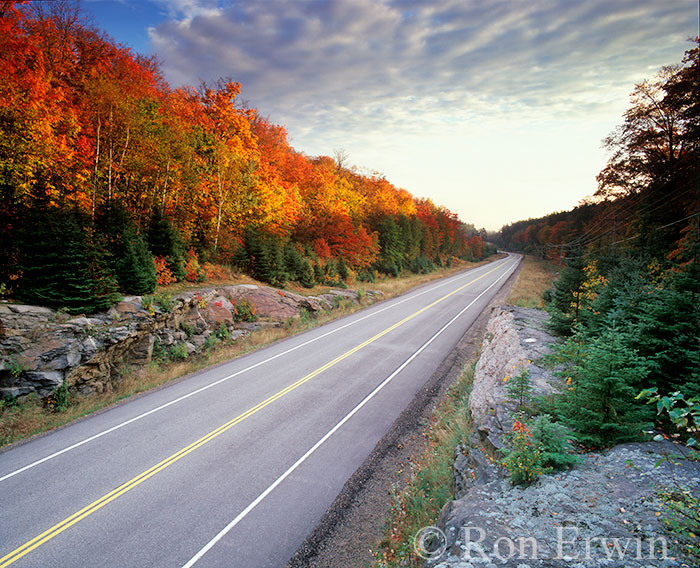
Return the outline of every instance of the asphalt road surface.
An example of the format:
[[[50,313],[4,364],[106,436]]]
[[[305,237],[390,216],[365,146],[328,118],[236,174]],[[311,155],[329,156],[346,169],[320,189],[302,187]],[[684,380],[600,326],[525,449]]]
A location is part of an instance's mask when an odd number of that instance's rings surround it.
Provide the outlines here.
[[[519,263],[517,254],[436,282],[212,369],[11,449],[0,454],[0,567],[145,567],[282,567],[313,528],[357,469]]]

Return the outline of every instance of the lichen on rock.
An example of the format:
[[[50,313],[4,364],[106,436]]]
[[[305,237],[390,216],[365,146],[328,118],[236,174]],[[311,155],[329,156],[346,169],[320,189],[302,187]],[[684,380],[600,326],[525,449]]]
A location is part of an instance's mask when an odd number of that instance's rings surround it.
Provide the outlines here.
[[[556,340],[545,329],[546,313],[532,309],[506,307],[495,309],[491,316],[475,373],[469,404],[474,423],[474,434],[469,444],[459,446],[455,452],[455,499],[444,506],[436,526],[444,537],[439,548],[425,564],[431,568],[472,568],[479,567],[532,568],[541,567],[556,568],[690,566],[674,556],[672,540],[666,533],[658,491],[664,487],[684,486],[694,492],[700,491],[700,465],[686,460],[667,460],[664,456],[677,454],[677,447],[669,442],[655,442],[623,444],[604,452],[583,455],[581,464],[572,470],[544,475],[534,484],[526,488],[514,487],[499,471],[497,460],[503,434],[510,429],[512,405],[507,399],[503,379],[505,375],[526,364],[531,373],[536,393],[545,394],[559,389],[559,380],[539,362]]]

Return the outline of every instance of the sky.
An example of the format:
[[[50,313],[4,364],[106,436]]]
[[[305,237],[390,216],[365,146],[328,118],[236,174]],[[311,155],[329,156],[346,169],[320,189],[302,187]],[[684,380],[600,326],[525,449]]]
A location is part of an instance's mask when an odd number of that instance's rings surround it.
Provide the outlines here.
[[[286,125],[292,147],[311,156],[341,153],[364,173],[378,173],[418,197],[427,197],[457,213],[463,221],[494,231],[514,221],[570,209],[596,190],[596,177],[608,159],[601,141],[621,122],[635,84],[653,77],[662,66],[679,63],[698,31],[699,2],[695,0],[87,0],[81,0],[82,11],[118,42],[142,54],[156,56],[171,87],[228,77],[242,84],[241,98],[275,123]]]

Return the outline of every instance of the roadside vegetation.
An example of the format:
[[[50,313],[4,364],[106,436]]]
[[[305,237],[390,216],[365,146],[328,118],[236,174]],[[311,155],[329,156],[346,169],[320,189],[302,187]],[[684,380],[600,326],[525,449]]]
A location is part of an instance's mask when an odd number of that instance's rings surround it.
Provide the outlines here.
[[[551,332],[559,337],[551,362],[557,369],[563,385],[561,394],[535,401],[527,369],[508,379],[507,394],[516,407],[513,427],[500,460],[514,485],[531,485],[546,471],[569,468],[577,461],[571,450],[587,451],[603,449],[623,442],[649,440],[651,435],[672,441],[678,451],[666,460],[686,460],[700,465],[698,420],[700,416],[700,223],[698,184],[700,157],[700,94],[698,81],[700,50],[697,40],[680,65],[664,67],[654,79],[637,84],[623,122],[605,141],[611,159],[598,177],[599,188],[594,198],[572,210],[505,226],[500,234],[502,248],[528,253],[508,302],[516,306],[546,308]],[[383,540],[375,553],[377,567],[419,566],[419,559],[412,547],[417,530],[435,523],[442,505],[452,497],[452,456],[460,435],[464,440],[468,434],[434,436],[450,419],[443,412],[461,413],[460,422],[468,422],[466,387],[461,401],[447,400],[426,432],[429,449],[419,457],[405,487],[396,491]],[[700,522],[697,496],[691,488],[678,485],[657,491],[664,508],[659,513],[677,547],[694,566],[700,561]]]
[[[524,308],[544,308],[544,300],[545,296],[552,286],[561,268],[558,264],[549,260],[543,260],[527,253],[523,258],[520,270],[506,301],[507,304]]]
[[[466,365],[460,377],[450,388],[445,399],[434,412],[423,434],[426,441],[425,451],[419,456],[414,456],[412,470],[403,476],[405,482],[398,482],[391,488],[391,503],[381,541],[373,550],[375,568],[417,567],[422,565],[421,559],[415,554],[414,537],[420,529],[435,524],[443,506],[453,498],[454,492],[453,466],[455,449],[458,445],[467,443],[472,428],[468,403],[474,372],[475,360]],[[542,306],[543,297],[554,278],[555,264],[527,255],[524,260],[521,270],[508,298],[508,303],[532,307]]]
[[[264,327],[241,339],[233,341],[225,329],[212,335],[203,354],[188,357],[186,352],[172,350],[155,353],[153,360],[145,369],[125,369],[122,379],[113,391],[82,396],[71,391],[65,386],[59,387],[45,400],[32,395],[22,400],[0,400],[0,446],[8,444],[71,422],[79,418],[207,367],[225,362],[285,338],[355,312],[368,305],[365,290],[382,291],[384,300],[402,294],[413,288],[468,268],[472,268],[502,257],[496,254],[485,261],[474,263],[455,260],[451,267],[424,274],[408,274],[398,278],[383,276],[370,285],[357,283],[354,287],[359,293],[360,304],[342,300],[334,310],[315,314],[303,311],[299,318],[289,320],[280,327]],[[196,286],[185,282],[157,288],[153,301],[158,302]],[[234,277],[229,271],[229,277],[220,277],[210,284],[220,286],[235,284],[263,284],[247,276]],[[318,286],[308,289],[290,284],[287,289],[310,296],[327,292],[332,287]],[[13,359],[16,370],[21,373],[20,359]],[[239,314],[239,318],[246,319],[245,314]]]
[[[544,297],[551,331],[559,337],[552,360],[563,382],[563,392],[540,405],[537,412],[568,431],[582,451],[599,450],[624,442],[648,440],[653,436],[673,442],[676,449],[664,458],[670,464],[681,459],[700,468],[698,417],[700,412],[700,205],[698,178],[700,159],[700,95],[698,80],[700,49],[697,45],[687,52],[682,64],[663,68],[656,77],[636,86],[622,124],[604,141],[612,157],[598,177],[599,188],[593,201],[568,212],[516,223],[500,233],[508,247],[562,262],[560,274]],[[677,548],[692,566],[700,562],[700,523],[697,494],[672,479],[670,488],[660,488],[657,494],[663,505],[660,513]],[[520,448],[519,468],[509,469],[512,481],[524,484],[534,483],[543,468],[539,444]],[[539,420],[534,414],[520,423],[521,431],[534,434]],[[509,451],[519,451],[513,442]]]
[[[550,289],[561,268],[557,263],[549,260],[543,260],[527,253],[523,258],[520,271],[507,300],[507,304],[528,308],[543,308],[545,293]]]
[[[391,487],[392,498],[382,540],[373,550],[374,566],[383,568],[396,567],[417,567],[422,565],[422,560],[415,554],[414,537],[420,529],[434,524],[443,506],[453,498],[454,490],[453,473],[454,453],[457,446],[467,442],[472,426],[469,416],[468,400],[473,378],[474,366],[474,361],[466,366],[460,378],[450,387],[444,400],[434,411],[429,424],[423,434],[425,441],[425,452],[412,462],[412,470],[407,474],[405,483],[398,482]]]

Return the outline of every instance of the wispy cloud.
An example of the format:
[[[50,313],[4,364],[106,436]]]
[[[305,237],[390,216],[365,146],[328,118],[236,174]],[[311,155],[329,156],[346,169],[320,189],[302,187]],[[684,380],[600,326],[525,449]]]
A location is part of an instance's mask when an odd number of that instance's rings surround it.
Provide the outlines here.
[[[150,31],[155,50],[164,60],[165,73],[178,84],[227,75],[243,83],[246,95],[264,108],[265,103],[278,110],[311,109],[321,103],[357,109],[361,121],[379,105],[403,105],[410,99],[465,102],[489,99],[493,104],[544,107],[563,112],[575,111],[580,105],[604,104],[606,89],[627,83],[643,66],[657,66],[669,61],[669,55],[685,38],[678,18],[687,18],[692,27],[692,16],[685,3],[648,1],[524,2],[513,1],[381,2],[366,0],[272,0],[226,4],[197,0],[181,0],[170,4],[174,17]]]
[[[278,122],[287,124],[295,140],[310,144],[312,140],[346,138],[346,148],[381,131],[383,136],[397,134],[473,132],[477,125],[505,119],[532,122],[618,113],[634,82],[650,76],[662,65],[678,61],[696,27],[696,11],[689,2],[646,0],[532,0],[453,0],[431,1],[405,0],[278,0],[221,2],[198,0],[170,1],[171,17],[150,30],[152,44],[171,83],[181,84],[227,76],[243,83],[243,98]]]

